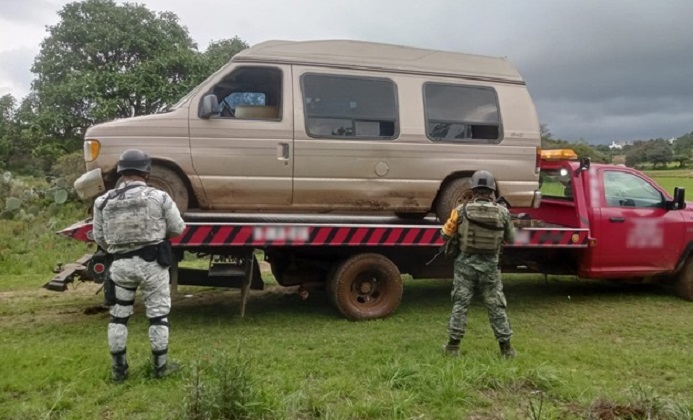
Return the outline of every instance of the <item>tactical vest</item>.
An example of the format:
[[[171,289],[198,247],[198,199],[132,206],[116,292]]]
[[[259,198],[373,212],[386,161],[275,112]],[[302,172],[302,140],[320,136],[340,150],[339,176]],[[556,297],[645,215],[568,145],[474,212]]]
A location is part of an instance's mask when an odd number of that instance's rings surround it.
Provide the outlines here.
[[[156,213],[155,202],[148,196],[156,189],[143,186],[142,191],[126,197],[124,189],[110,192],[102,208],[103,214],[103,225],[104,239],[108,245],[124,245],[154,243],[162,240],[165,236],[166,228],[165,221],[160,211]]]
[[[460,241],[460,251],[467,253],[494,254],[500,250],[504,234],[504,229],[503,208],[491,202],[483,200],[475,200],[464,204],[460,212],[462,221],[458,224],[458,233]]]

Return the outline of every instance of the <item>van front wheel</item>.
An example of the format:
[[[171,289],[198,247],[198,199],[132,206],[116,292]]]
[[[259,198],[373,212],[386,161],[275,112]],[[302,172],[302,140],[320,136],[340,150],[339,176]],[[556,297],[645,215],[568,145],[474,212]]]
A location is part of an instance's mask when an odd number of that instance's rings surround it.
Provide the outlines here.
[[[436,214],[440,222],[444,222],[448,219],[453,209],[463,202],[470,200],[473,196],[471,188],[471,178],[458,178],[448,183],[440,194],[436,204]]]
[[[183,213],[188,209],[189,195],[188,191],[184,183],[174,171],[168,168],[158,165],[153,165],[147,184],[151,187],[161,190],[169,194],[177,206],[180,212]],[[116,187],[120,186],[123,181],[122,176],[116,183]]]

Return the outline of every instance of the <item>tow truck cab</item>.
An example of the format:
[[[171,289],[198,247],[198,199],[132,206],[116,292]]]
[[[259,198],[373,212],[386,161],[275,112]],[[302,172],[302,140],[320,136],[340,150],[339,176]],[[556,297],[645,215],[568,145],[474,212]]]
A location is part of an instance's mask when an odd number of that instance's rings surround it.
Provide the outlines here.
[[[521,209],[533,219],[541,220],[548,225],[589,229],[589,246],[562,263],[571,264],[579,276],[593,279],[625,278],[632,279],[673,274],[680,270],[686,261],[693,246],[693,208],[686,208],[684,188],[676,188],[673,197],[654,181],[641,172],[627,167],[605,164],[592,164],[586,159],[578,160],[573,150],[551,150],[543,152],[540,185],[543,198],[539,209]]]

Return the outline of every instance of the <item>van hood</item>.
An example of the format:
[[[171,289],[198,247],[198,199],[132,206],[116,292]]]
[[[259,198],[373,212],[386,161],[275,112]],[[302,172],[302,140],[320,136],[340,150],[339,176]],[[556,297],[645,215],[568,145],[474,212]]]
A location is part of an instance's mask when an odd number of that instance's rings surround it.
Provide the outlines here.
[[[141,116],[119,119],[103,123],[97,124],[87,129],[85,133],[85,139],[100,139],[106,137],[124,137],[135,136],[139,137],[164,136],[176,137],[187,136],[188,124],[188,108],[179,108],[165,113]]]

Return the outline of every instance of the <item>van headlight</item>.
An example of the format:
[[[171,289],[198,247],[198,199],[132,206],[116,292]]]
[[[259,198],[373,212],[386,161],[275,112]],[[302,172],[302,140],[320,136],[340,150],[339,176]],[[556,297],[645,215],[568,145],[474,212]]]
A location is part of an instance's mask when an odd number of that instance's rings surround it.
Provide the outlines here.
[[[84,158],[85,162],[89,162],[94,161],[98,157],[100,150],[100,142],[97,140],[92,139],[88,140],[85,140],[83,147],[84,147]]]

